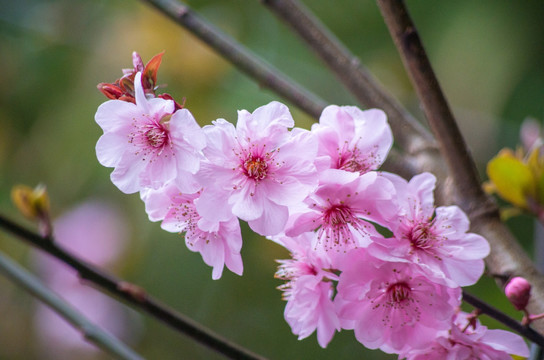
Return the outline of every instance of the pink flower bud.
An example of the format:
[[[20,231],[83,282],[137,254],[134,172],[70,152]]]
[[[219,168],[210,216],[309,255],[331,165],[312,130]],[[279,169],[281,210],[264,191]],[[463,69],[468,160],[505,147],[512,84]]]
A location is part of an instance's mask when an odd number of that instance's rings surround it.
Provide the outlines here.
[[[505,293],[507,297],[517,310],[524,310],[526,307],[530,298],[531,284],[525,279],[521,277],[513,277],[508,283],[505,288]]]
[[[134,68],[134,72],[143,72],[144,70],[144,65],[142,59],[138,53],[134,51],[132,55],[133,62]]]

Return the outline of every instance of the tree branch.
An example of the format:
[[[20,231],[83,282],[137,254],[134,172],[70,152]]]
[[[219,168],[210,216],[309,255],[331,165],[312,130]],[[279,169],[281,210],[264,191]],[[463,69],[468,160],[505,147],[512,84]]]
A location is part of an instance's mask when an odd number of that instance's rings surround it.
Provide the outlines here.
[[[146,294],[144,290],[136,286],[118,279],[87,263],[55,244],[54,239],[49,237],[45,238],[20,226],[0,215],[0,227],[12,234],[28,242],[32,245],[48,253],[71,267],[78,272],[81,278],[122,299],[135,308],[139,309],[202,344],[232,359],[263,360],[264,358],[227,340],[189,318],[175,311]]]
[[[407,152],[412,155],[420,151],[436,147],[433,137],[399,102],[386,92],[373,76],[364,66],[329,30],[313,13],[297,0],[260,0],[293,29],[324,62],[364,107],[376,107],[384,110],[391,125],[396,143]]]
[[[249,76],[255,79],[261,86],[269,88],[318,120],[323,109],[327,104],[314,94],[292,81],[278,70],[266,63],[246,48],[229,37],[193,12],[188,6],[176,0],[144,0],[189,31],[238,68]]]
[[[144,0],[193,34],[242,71],[265,87],[269,88],[280,96],[288,100],[314,118],[319,119],[322,109],[328,104],[322,100],[254,55],[250,51],[221,32],[190,10],[188,6],[176,0]],[[407,160],[421,171],[430,171],[437,174],[440,179],[445,177],[443,162],[439,159],[439,155],[435,144],[426,140],[429,134],[424,128],[422,135],[411,138],[403,135],[404,130],[413,127],[399,124],[395,135],[399,139],[406,138],[406,147],[413,156],[406,156],[400,152],[397,161],[389,164],[391,170],[397,170],[396,165],[401,165],[398,169],[402,172],[407,167],[402,165],[403,158],[411,157]],[[390,109],[392,113],[399,113],[399,119],[403,111],[407,117],[411,116],[392,99]],[[369,106],[387,108],[388,104],[382,104],[376,98]],[[411,123],[417,123],[412,118]],[[422,129],[418,123],[417,128]],[[387,96],[384,91],[382,96]],[[395,110],[396,105],[400,108]],[[416,133],[420,130],[414,130]]]
[[[143,290],[134,285],[119,280],[95,268],[67,252],[54,243],[53,238],[44,238],[14,223],[0,215],[0,227],[55,257],[77,271],[82,278],[104,290],[115,295],[124,300],[134,307],[144,311],[182,333],[230,358],[235,359],[264,360],[264,358],[254,354],[231,343],[191,320],[159,303],[147,295]],[[463,300],[482,311],[489,316],[501,322],[534,342],[544,346],[544,338],[530,329],[526,327],[482,301],[463,291]],[[2,270],[2,258],[0,252],[0,270]]]
[[[539,346],[544,346],[544,337],[529,327],[524,325],[503,313],[494,307],[484,302],[463,290],[463,301],[478,309],[483,313],[493,318],[526,338]]]
[[[532,284],[532,297],[528,308],[531,313],[538,314],[544,312],[544,279],[508,229],[500,220],[496,204],[483,191],[480,186],[480,181],[472,158],[457,125],[433,71],[416,29],[402,0],[377,0],[383,16],[422,104],[432,130],[440,144],[441,153],[446,162],[455,187],[454,201],[467,213],[471,220],[471,230],[485,237],[491,243],[491,253],[486,259],[488,270],[503,285],[510,276],[523,276]],[[544,333],[544,324],[540,322],[534,325],[540,333]]]
[[[2,252],[0,252],[0,271],[14,283],[21,287],[46,304],[58,314],[81,332],[84,337],[99,348],[118,359],[135,360],[143,360],[143,358],[117,339],[100,328],[91,322],[78,311],[45,286],[41,281],[32,274],[10,259]]]
[[[393,0],[378,0],[380,9],[421,103],[430,126],[439,144],[442,155],[446,162],[451,176],[456,186],[457,191],[462,195],[460,206],[467,211],[474,203],[487,201],[487,197],[481,189],[476,167],[438,82],[415,27],[408,14],[403,1]]]

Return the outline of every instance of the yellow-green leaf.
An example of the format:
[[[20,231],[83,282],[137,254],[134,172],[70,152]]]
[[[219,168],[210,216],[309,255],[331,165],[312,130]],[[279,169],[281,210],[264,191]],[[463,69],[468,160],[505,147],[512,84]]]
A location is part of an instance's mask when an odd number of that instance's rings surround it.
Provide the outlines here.
[[[536,199],[537,189],[537,184],[530,167],[514,156],[512,152],[503,150],[487,164],[487,173],[489,178],[495,186],[497,193],[505,200],[516,206],[526,209],[528,209],[527,198]]]
[[[34,189],[25,185],[17,185],[12,188],[11,196],[14,204],[23,215],[32,220],[42,219],[48,216],[50,206],[48,194],[45,186],[40,184]]]

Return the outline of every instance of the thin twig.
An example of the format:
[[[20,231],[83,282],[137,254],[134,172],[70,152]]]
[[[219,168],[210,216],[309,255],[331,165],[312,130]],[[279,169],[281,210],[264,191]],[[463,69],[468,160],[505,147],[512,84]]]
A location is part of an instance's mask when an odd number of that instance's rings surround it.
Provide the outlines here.
[[[402,149],[411,154],[436,146],[431,134],[395,99],[388,93],[384,89],[364,66],[329,30],[310,10],[297,0],[260,0],[284,21],[307,43],[351,92],[363,106],[381,108],[386,112],[393,131],[395,141]]]
[[[246,48],[219,30],[196,14],[186,5],[176,0],[144,0],[196,36],[219,54],[248,75],[256,80],[261,86],[269,88],[315,118],[318,119],[323,109],[327,104],[314,94],[294,82]]]
[[[263,360],[264,358],[223,338],[189,318],[175,311],[146,294],[144,290],[132,284],[122,281],[107,273],[85,262],[57,245],[53,238],[44,238],[37,234],[24,228],[0,215],[0,227],[12,234],[28,242],[32,245],[50,254],[71,267],[78,272],[81,278],[86,280],[99,288],[117,296],[132,306],[145,312],[198,342],[220,353],[229,358],[234,359]]]
[[[471,222],[471,230],[485,237],[490,242],[491,251],[485,262],[489,270],[504,286],[504,280],[511,276],[523,276],[532,284],[532,296],[528,308],[532,314],[544,313],[544,279],[507,227],[501,222],[496,205],[481,189],[480,182],[474,163],[436,78],[415,27],[402,0],[377,0],[379,7],[419,97],[432,130],[440,146],[442,155],[446,161],[455,189],[454,201],[469,215]],[[544,322],[534,324],[534,328],[544,334]]]
[[[0,252],[0,271],[14,283],[27,291],[44,303],[80,331],[87,340],[106,352],[118,359],[135,360],[144,360],[141,356],[128,347],[113,336],[104,331],[90,321],[83,315],[63,300],[56,294],[45,286],[38,278]]]
[[[497,309],[465,291],[463,291],[463,301],[471,305],[485,314],[500,322],[509,328],[515,331],[529,340],[541,346],[544,346],[544,337],[531,328],[523,325],[519,322],[503,313]]]

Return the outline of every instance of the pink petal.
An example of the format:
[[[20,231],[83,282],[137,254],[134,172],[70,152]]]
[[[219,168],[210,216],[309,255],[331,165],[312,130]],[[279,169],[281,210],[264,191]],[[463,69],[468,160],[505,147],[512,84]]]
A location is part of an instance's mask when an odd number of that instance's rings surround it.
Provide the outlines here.
[[[252,114],[252,119],[256,127],[270,131],[269,129],[279,127],[286,128],[290,128],[294,126],[294,121],[287,106],[281,103],[273,101],[268,104],[257,108]],[[249,125],[247,130],[254,131],[257,129],[249,129]],[[268,133],[263,134],[267,135]]]
[[[516,355],[523,357],[528,357],[530,353],[527,345],[521,336],[504,330],[497,329],[495,330],[488,330],[479,340],[497,350]]]
[[[316,212],[312,211],[310,212],[304,213],[297,216],[294,221],[293,225],[286,230],[286,235],[293,237],[301,234],[305,232],[312,231],[316,230],[321,224],[321,215]]]
[[[341,107],[334,105],[328,105],[323,111],[321,115],[319,120],[319,124],[329,126],[336,130],[337,133],[343,135],[347,137],[354,135],[355,130],[353,118],[349,113],[345,111],[347,107]]]
[[[247,184],[231,194],[229,198],[229,204],[232,204],[232,213],[244,221],[251,221],[260,218],[263,214],[265,202],[265,196],[252,182],[248,181],[249,184]]]
[[[170,121],[170,129],[172,138],[177,142],[190,144],[195,149],[198,151],[202,150],[206,145],[206,137],[202,129],[198,124],[188,109],[180,109],[174,113]]]
[[[100,164],[107,167],[116,167],[121,160],[122,156],[129,146],[126,136],[120,134],[115,132],[107,132],[100,137],[96,145],[96,150],[97,158]]]
[[[132,119],[141,116],[141,111],[135,104],[119,100],[111,100],[104,103],[99,106],[95,115],[95,120],[99,126],[103,129],[104,132],[117,131],[121,128],[132,126]]]
[[[413,177],[410,181],[408,185],[408,189],[409,193],[415,195],[418,202],[421,210],[421,214],[417,214],[421,216],[421,217],[428,218],[432,216],[434,208],[434,197],[433,193],[435,188],[436,182],[435,176],[429,173],[423,173]]]
[[[227,221],[232,218],[232,210],[230,205],[228,205],[228,193],[211,188],[205,188],[199,198],[195,202],[196,209],[201,216],[212,222],[219,223],[217,222]]]
[[[264,205],[264,210],[260,218],[254,220],[248,221],[248,223],[251,229],[261,235],[266,236],[270,236],[275,235],[283,231],[287,222],[289,215],[288,209],[286,206],[278,205],[270,201],[266,201]]]
[[[435,226],[442,236],[455,238],[461,236],[466,233],[469,229],[470,222],[467,216],[461,209],[456,206],[444,206],[436,208],[436,224]]]
[[[124,193],[129,194],[140,191],[142,188],[140,184],[140,174],[143,173],[147,165],[147,162],[143,161],[137,156],[132,153],[125,153],[112,173],[110,177],[112,182]]]

